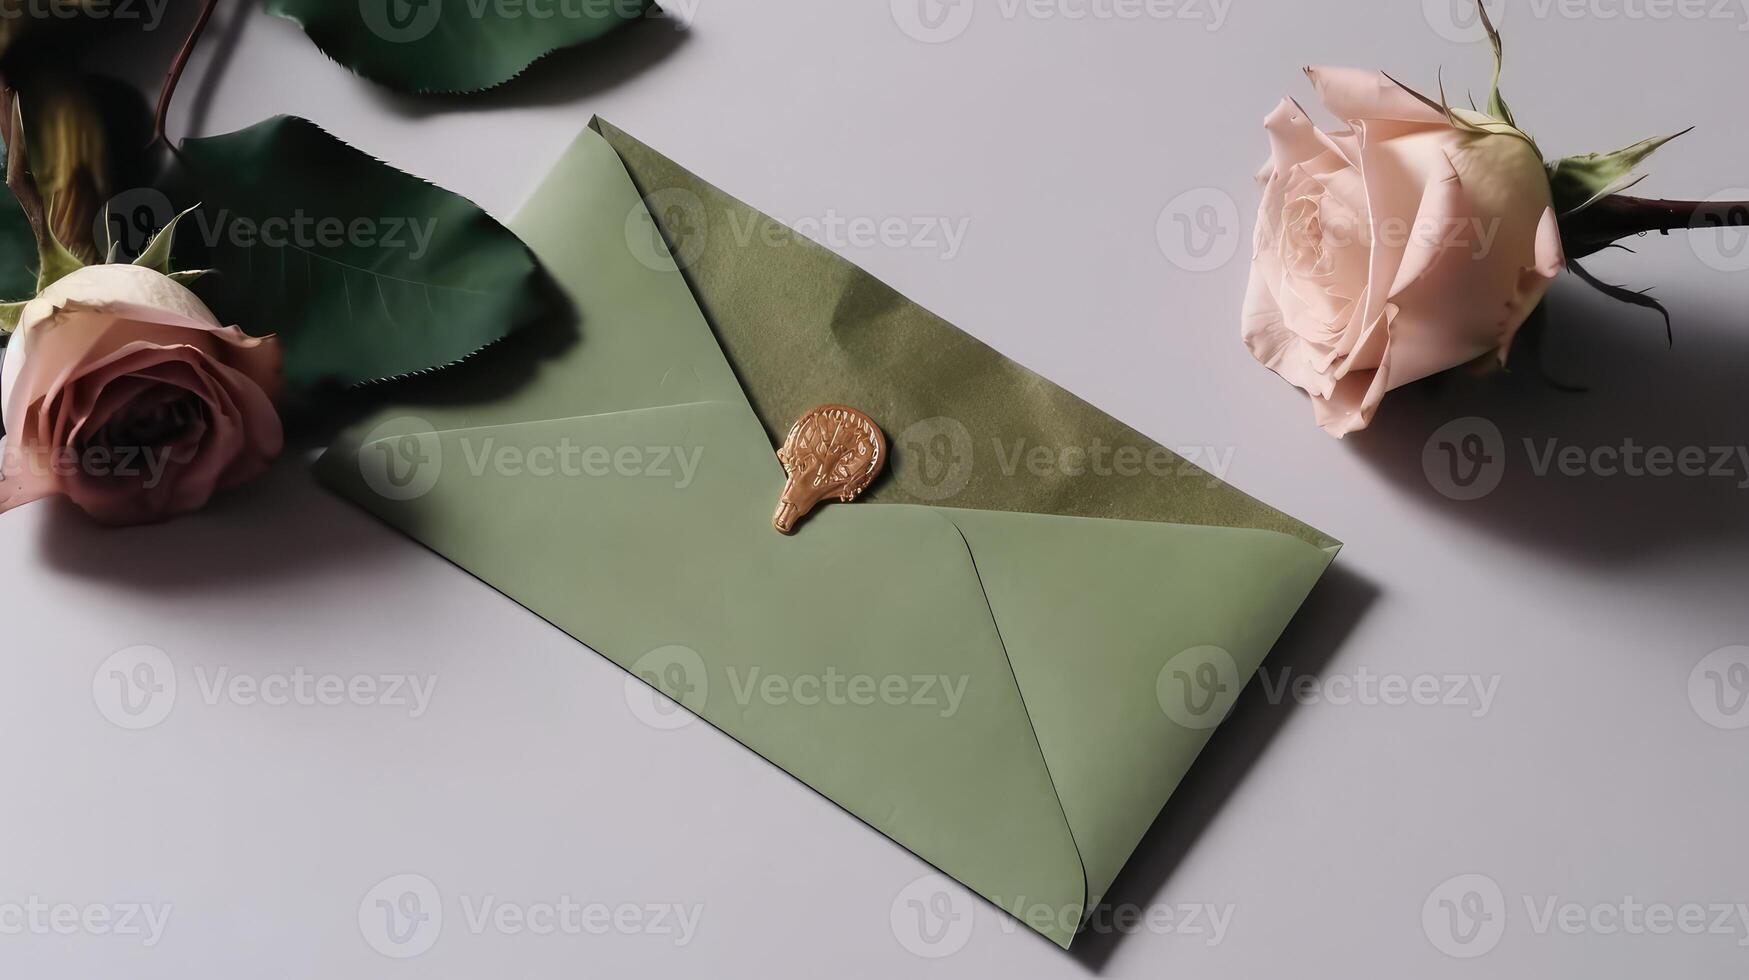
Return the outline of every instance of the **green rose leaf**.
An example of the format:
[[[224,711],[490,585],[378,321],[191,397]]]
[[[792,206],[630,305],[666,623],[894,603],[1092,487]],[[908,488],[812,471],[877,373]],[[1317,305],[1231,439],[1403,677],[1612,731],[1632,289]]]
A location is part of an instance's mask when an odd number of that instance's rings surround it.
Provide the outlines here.
[[[350,70],[389,87],[418,93],[455,93],[480,91],[506,82],[548,53],[596,39],[628,22],[645,16],[655,5],[653,0],[267,0],[268,12],[299,24],[325,54]]]
[[[422,372],[454,363],[526,326],[566,312],[534,256],[516,236],[468,200],[394,169],[331,136],[305,119],[281,116],[232,134],[184,141],[182,155],[205,203],[180,223],[183,239],[205,248],[204,265],[217,273],[201,281],[222,318],[254,334],[279,334],[285,350],[287,379],[295,385],[356,384]]]

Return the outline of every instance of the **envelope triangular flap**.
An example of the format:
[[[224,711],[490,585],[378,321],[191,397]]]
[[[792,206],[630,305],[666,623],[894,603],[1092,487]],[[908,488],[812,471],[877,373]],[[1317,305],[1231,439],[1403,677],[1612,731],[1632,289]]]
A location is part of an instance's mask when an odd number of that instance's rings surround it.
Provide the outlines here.
[[[1072,516],[1255,528],[1282,532],[1326,549],[1334,539],[1220,481],[1166,448],[912,302],[864,270],[722,191],[599,117],[590,124],[612,145],[647,202],[755,410],[775,444],[805,410],[826,403],[852,404],[874,415],[894,444],[893,473],[865,495],[866,500]]]

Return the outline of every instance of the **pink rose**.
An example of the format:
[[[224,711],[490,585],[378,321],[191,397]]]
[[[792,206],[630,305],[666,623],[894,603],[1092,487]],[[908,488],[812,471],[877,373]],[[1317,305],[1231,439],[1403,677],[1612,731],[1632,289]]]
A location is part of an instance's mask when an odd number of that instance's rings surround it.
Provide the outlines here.
[[[5,354],[0,396],[7,439],[0,460],[0,511],[59,492],[104,524],[137,524],[161,520],[202,508],[214,494],[259,476],[283,448],[282,426],[273,403],[280,386],[281,353],[275,338],[251,338],[235,327],[224,327],[190,290],[156,271],[137,266],[111,264],[86,267],[57,281],[26,306]]]
[[[1367,427],[1386,392],[1493,352],[1501,359],[1565,262],[1547,172],[1532,144],[1511,134],[1466,132],[1379,72],[1315,67],[1307,71],[1324,105],[1350,128],[1328,134],[1315,127],[1296,103],[1287,99],[1265,120],[1273,155],[1259,178],[1265,189],[1255,235],[1255,252],[1243,321],[1243,338],[1256,359],[1311,395],[1318,424],[1337,437]]]

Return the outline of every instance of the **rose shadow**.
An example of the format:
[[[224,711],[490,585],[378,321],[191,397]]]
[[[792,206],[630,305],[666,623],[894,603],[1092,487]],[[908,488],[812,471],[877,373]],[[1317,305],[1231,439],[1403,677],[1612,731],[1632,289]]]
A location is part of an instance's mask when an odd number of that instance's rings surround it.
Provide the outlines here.
[[[55,498],[31,505],[52,510],[37,543],[41,562],[61,573],[147,592],[172,593],[258,588],[263,581],[283,581],[341,564],[353,567],[378,555],[389,556],[405,545],[399,536],[364,531],[382,526],[366,512],[316,484],[309,463],[345,428],[383,404],[414,405],[460,404],[499,396],[526,382],[546,360],[579,341],[578,316],[562,296],[555,318],[533,325],[443,372],[351,389],[312,394],[302,403],[283,406],[288,445],[285,454],[260,481],[218,496],[202,512],[161,524],[135,528],[108,528],[97,525],[66,500]],[[557,289],[543,275],[536,288]]]
[[[1438,517],[1577,564],[1608,567],[1650,558],[1684,558],[1725,549],[1741,550],[1749,522],[1749,463],[1736,449],[1747,444],[1744,386],[1749,382],[1749,323],[1739,307],[1674,301],[1676,345],[1668,347],[1663,322],[1656,314],[1615,303],[1564,277],[1548,300],[1542,361],[1559,382],[1589,389],[1566,392],[1540,375],[1531,358],[1516,353],[1510,371],[1482,377],[1459,370],[1390,393],[1371,429],[1347,437],[1352,450]],[[1654,477],[1601,473],[1589,462],[1566,474],[1549,452],[1612,453],[1629,445],[1705,449],[1708,469],[1719,461],[1713,446],[1730,450],[1729,475]],[[1465,417],[1496,425],[1503,439],[1504,472],[1497,488],[1472,502],[1453,499],[1446,493],[1462,493],[1456,480],[1476,479],[1475,458],[1439,429]]]
[[[260,595],[264,583],[288,581],[340,565],[354,568],[392,555],[398,543],[384,535],[363,533],[371,518],[315,486],[303,459],[294,454],[281,459],[258,482],[219,496],[202,512],[164,523],[139,527],[111,528],[96,524],[66,499],[54,498],[27,505],[47,511],[37,539],[38,561],[58,574],[147,594],[183,597],[196,591],[220,603],[228,593]]]

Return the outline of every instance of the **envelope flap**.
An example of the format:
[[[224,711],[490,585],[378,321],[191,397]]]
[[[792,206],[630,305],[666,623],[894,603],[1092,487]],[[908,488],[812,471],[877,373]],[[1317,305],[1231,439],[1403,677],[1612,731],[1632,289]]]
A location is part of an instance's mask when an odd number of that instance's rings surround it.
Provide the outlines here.
[[[1331,560],[1333,555],[1287,535],[1256,530],[1083,519],[984,511],[942,510],[965,536],[1087,873],[1090,907],[1095,907]]]
[[[599,119],[592,124],[615,149],[646,201],[769,437],[778,443],[795,419],[817,404],[852,404],[876,417],[893,443],[893,472],[868,493],[869,501],[1274,530],[1329,548],[1336,540],[1220,481],[1189,461],[924,309],[860,268],[727,194],[607,122]]]

